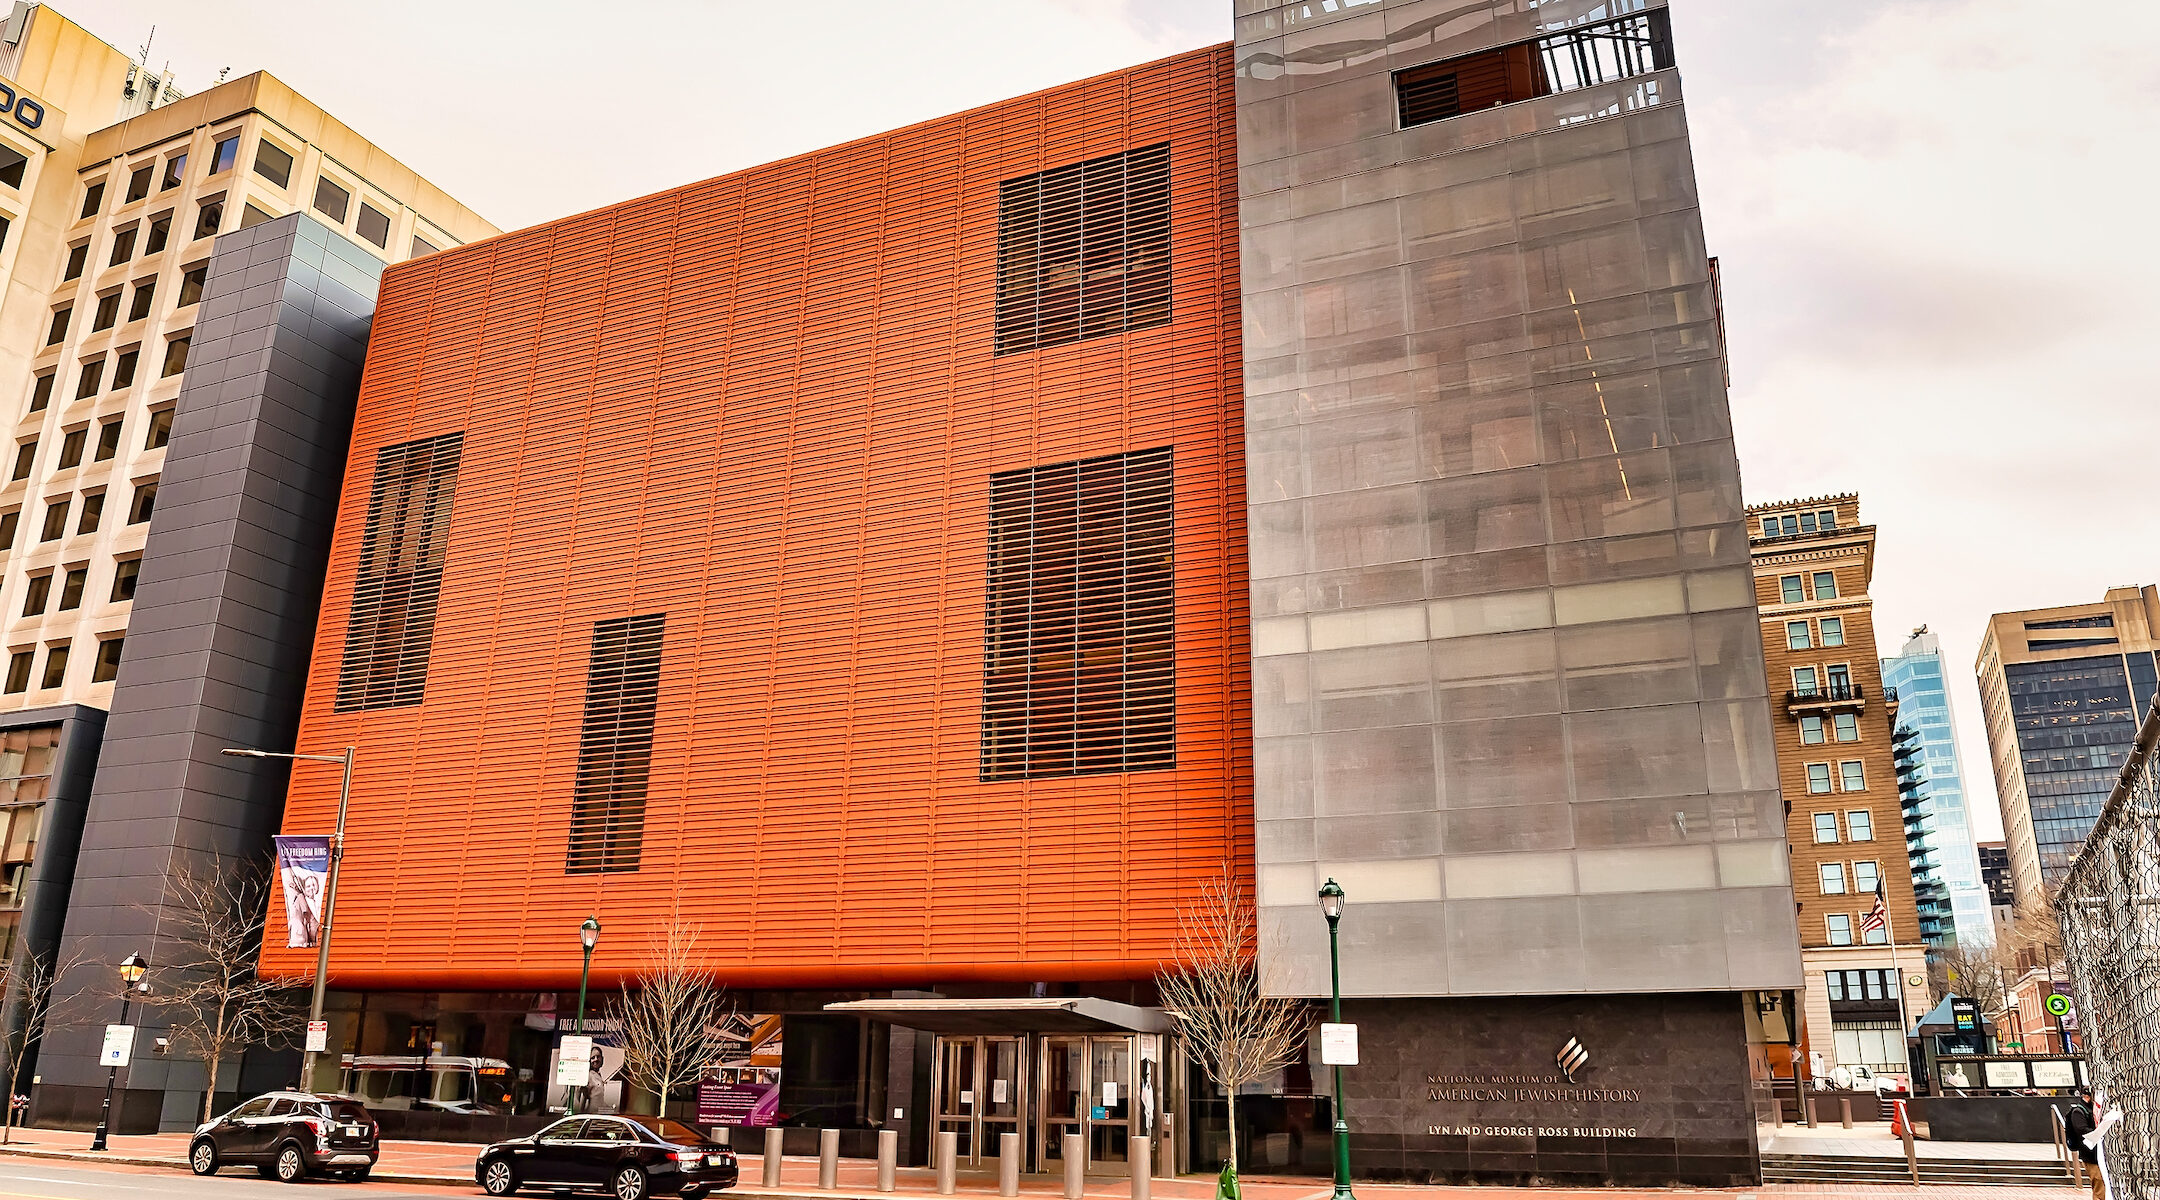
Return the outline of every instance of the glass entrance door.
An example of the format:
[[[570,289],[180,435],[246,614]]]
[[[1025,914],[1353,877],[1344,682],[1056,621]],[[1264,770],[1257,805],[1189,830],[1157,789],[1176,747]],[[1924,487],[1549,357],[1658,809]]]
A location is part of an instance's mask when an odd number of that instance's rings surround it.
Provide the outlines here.
[[[957,1161],[962,1168],[983,1169],[994,1167],[1001,1148],[1001,1133],[1021,1132],[1025,1113],[1025,1059],[1021,1037],[944,1036],[938,1039],[934,1093],[936,1100],[935,1130],[957,1134]]]
[[[1079,1134],[1088,1172],[1098,1174],[1128,1174],[1129,1143],[1140,1107],[1133,1097],[1134,1039],[1130,1036],[1073,1036],[1047,1036],[1042,1039],[1037,1154],[1043,1172],[1062,1172],[1065,1134]]]

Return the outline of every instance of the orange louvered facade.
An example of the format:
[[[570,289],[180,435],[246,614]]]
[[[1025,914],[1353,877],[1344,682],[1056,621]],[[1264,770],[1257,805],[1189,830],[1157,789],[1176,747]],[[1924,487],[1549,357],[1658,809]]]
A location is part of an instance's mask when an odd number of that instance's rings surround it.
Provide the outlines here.
[[[385,276],[367,360],[298,749],[358,748],[349,831],[336,915],[331,982],[344,988],[551,988],[576,984],[580,920],[605,922],[593,980],[605,987],[639,965],[652,935],[673,919],[700,926],[711,963],[731,986],[906,986],[936,981],[1139,979],[1170,951],[1178,900],[1221,863],[1251,863],[1251,765],[1231,50],[1224,46],[1172,58],[544,225],[393,267]],[[1175,768],[985,783],[980,762],[990,484],[994,473],[1165,446],[1174,449]],[[1163,141],[1170,145],[1172,317],[1167,324],[1022,353],[994,354],[1001,182]],[[464,438],[423,702],[406,707],[334,712],[377,452],[452,432]],[[641,863],[630,873],[566,874],[566,844],[595,622],[666,613]],[[326,833],[338,798],[335,768],[296,770],[284,831]],[[286,949],[283,908],[274,904],[265,967],[305,972],[314,952]]]

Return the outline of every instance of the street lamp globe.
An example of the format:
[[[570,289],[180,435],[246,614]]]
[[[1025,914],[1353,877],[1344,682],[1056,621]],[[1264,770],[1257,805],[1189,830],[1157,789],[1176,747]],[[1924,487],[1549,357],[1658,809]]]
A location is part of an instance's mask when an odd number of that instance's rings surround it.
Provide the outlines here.
[[[588,951],[596,946],[601,930],[601,923],[594,917],[588,916],[579,928],[579,934],[582,945]]]
[[[147,962],[138,954],[131,954],[119,964],[119,973],[124,983],[131,988],[140,983],[147,971]]]
[[[1331,923],[1339,919],[1343,911],[1346,895],[1344,891],[1336,881],[1329,877],[1317,894],[1324,917]]]

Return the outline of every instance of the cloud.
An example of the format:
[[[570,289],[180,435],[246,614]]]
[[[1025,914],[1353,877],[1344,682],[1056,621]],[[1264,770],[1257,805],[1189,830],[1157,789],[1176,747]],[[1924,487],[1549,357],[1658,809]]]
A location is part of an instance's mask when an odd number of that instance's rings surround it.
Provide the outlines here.
[[[1707,230],[1726,282],[1736,433],[1750,501],[1855,489],[1881,534],[1873,592],[1884,651],[1895,652],[1901,631],[1926,622],[1944,636],[1976,825],[1995,826],[1985,737],[1971,663],[1989,613],[2098,599],[2108,585],[2160,579],[2160,507],[2151,502],[2148,466],[2160,441],[2160,410],[2147,349],[2160,322],[2160,243],[2150,235],[2150,200],[2160,179],[2149,150],[2160,141],[2160,65],[2145,51],[2160,34],[2160,7],[2120,5],[2105,28],[2036,18],[2035,5],[2004,0],[1875,1],[1809,9],[1806,22],[1769,0],[1681,0],[1674,14]]]

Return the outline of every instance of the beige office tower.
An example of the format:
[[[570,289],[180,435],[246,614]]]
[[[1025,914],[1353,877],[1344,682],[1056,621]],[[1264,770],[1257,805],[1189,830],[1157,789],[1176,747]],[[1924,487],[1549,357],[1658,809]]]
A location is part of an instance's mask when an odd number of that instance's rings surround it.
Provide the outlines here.
[[[12,406],[15,422],[0,485],[0,538],[8,557],[1,578],[0,712],[109,704],[211,248],[215,235],[302,210],[374,257],[389,263],[492,234],[494,228],[366,139],[266,73],[256,72],[186,97],[48,7],[17,4],[0,59],[16,104],[0,122],[0,156],[23,161],[0,167],[0,214],[17,233],[0,252],[6,284],[0,307],[0,405]],[[43,108],[42,122],[26,122],[24,101]]]
[[[2130,753],[2142,717],[2151,708],[2160,680],[2160,587],[2113,587],[2097,602],[1993,615],[1980,647],[1976,668],[2015,895],[2021,903],[2060,881],[2082,846]]]

